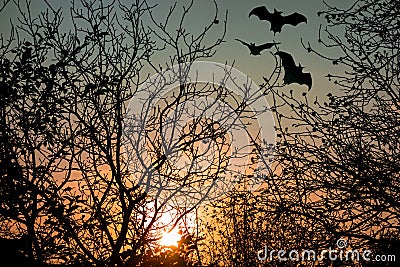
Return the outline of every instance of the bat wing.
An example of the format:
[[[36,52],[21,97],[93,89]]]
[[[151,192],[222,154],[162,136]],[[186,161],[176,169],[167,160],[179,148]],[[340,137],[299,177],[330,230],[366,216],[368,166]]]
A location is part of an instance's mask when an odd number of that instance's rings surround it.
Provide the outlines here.
[[[302,85],[307,85],[309,89],[307,90],[310,90],[312,86],[312,77],[310,73],[301,73],[300,77],[299,75],[298,83]]]
[[[251,46],[250,45],[250,44],[243,41],[239,39],[234,39],[237,41],[238,41],[249,48],[249,50]]]
[[[268,49],[269,49],[275,45],[277,45],[281,43],[277,43],[273,42],[274,43],[266,43],[258,46],[258,49],[261,51]]]
[[[288,53],[281,51],[280,51],[275,54],[281,58],[283,69],[284,67],[285,72],[293,72],[296,68],[297,67],[292,56]]]
[[[250,17],[251,15],[255,15],[261,20],[265,20],[270,21],[272,13],[269,12],[266,6],[259,6],[261,7],[257,7],[250,11],[249,16]]]
[[[312,85],[312,78],[310,73],[303,73],[302,69],[304,68],[300,66],[296,66],[293,57],[288,53],[281,51],[280,51],[276,53],[279,57],[280,56],[285,73],[284,76],[284,83],[286,84],[297,83],[303,85],[303,84],[308,86],[309,90],[311,89]]]
[[[303,15],[296,12],[294,13],[283,17],[284,24],[289,24],[295,26],[302,22],[308,23],[307,22],[307,18]]]

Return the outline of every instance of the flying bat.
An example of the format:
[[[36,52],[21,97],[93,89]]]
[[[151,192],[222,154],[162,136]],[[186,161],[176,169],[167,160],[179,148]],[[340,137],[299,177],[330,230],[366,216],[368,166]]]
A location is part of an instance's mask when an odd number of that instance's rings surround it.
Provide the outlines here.
[[[255,45],[255,43],[248,43],[243,41],[239,39],[234,39],[240,42],[244,45],[248,47],[251,55],[260,55],[260,53],[264,50],[269,49],[275,45],[281,44],[279,43],[274,43],[276,42],[271,43],[267,43],[260,45]]]
[[[274,54],[278,55],[281,59],[282,65],[284,69],[285,74],[283,79],[285,84],[297,83],[301,85],[306,85],[308,86],[308,90],[310,90],[312,86],[312,78],[310,73],[303,73],[303,67],[299,64],[297,67],[296,65],[293,58],[290,54],[285,52],[280,51]]]
[[[249,14],[249,18],[251,15],[255,15],[261,20],[266,20],[270,22],[271,26],[270,30],[274,32],[274,36],[278,31],[280,33],[282,28],[285,24],[289,24],[293,26],[295,26],[302,22],[308,23],[307,22],[307,18],[303,15],[296,12],[293,13],[287,16],[281,16],[282,12],[278,11],[274,8],[274,13],[270,13],[267,8],[266,6],[255,7]]]

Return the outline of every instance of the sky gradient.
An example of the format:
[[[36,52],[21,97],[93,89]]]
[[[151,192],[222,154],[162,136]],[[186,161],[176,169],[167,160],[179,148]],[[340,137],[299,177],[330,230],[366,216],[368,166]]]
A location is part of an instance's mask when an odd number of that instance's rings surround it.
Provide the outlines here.
[[[299,40],[303,39],[304,43],[310,42],[313,48],[332,55],[332,51],[328,51],[318,43],[318,31],[320,24],[324,24],[324,19],[317,16],[317,12],[326,8],[322,0],[304,0],[300,1],[286,0],[252,0],[248,1],[234,0],[217,0],[219,11],[219,18],[222,22],[226,11],[228,11],[228,20],[225,41],[217,50],[216,56],[207,60],[223,63],[234,64],[235,68],[246,74],[254,81],[259,84],[263,82],[262,77],[270,74],[275,63],[274,57],[269,53],[276,50],[265,51],[259,56],[251,56],[247,47],[234,40],[237,38],[258,44],[275,41],[281,43],[278,49],[291,53],[296,63],[301,63],[305,72],[311,72],[313,79],[313,87],[310,95],[324,95],[332,89],[333,84],[323,77],[328,73],[335,70],[333,64],[320,58],[316,55],[306,51]],[[308,24],[302,23],[294,27],[290,25],[284,26],[281,33],[275,35],[269,30],[270,26],[269,22],[259,20],[256,16],[248,17],[249,12],[254,8],[265,4],[272,13],[274,7],[285,15],[296,11],[306,16],[308,20]],[[202,1],[195,1],[190,14],[185,22],[185,26],[189,32],[194,33],[201,31],[214,16],[215,8],[212,0],[204,0]],[[9,5],[0,17],[1,32],[7,37],[10,28],[10,20],[17,23],[18,11],[14,6]],[[157,19],[163,20],[174,1],[162,1],[148,0],[149,5],[158,4],[153,13]],[[62,7],[65,17],[69,16],[68,9],[70,5],[69,1],[62,2],[50,0],[49,3],[56,7]],[[41,12],[45,6],[44,1],[36,0],[30,5],[33,13]],[[338,7],[348,7],[352,1],[332,1],[326,1]],[[219,29],[210,33],[208,42],[219,36],[222,29],[222,23],[219,23]],[[183,4],[187,6],[188,0],[178,1],[176,16],[178,20]],[[167,59],[159,55],[155,60],[162,64]],[[67,32],[71,23],[66,19],[63,26]],[[300,86],[302,92],[307,90],[306,86]],[[171,30],[174,31],[174,23],[172,19]],[[290,85],[296,87],[298,85]]]

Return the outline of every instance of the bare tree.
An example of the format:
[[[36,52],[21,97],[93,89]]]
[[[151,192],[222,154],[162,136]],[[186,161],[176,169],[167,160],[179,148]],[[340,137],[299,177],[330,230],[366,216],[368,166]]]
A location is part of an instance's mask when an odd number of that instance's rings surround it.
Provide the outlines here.
[[[280,139],[275,158],[276,168],[269,178],[276,194],[280,196],[276,203],[276,214],[288,214],[295,217],[298,225],[313,225],[312,230],[320,232],[312,242],[318,246],[335,247],[335,241],[341,237],[346,238],[352,248],[388,247],[388,251],[394,252],[393,248],[399,245],[399,167],[398,163],[399,79],[399,45],[398,41],[399,27],[396,17],[400,7],[398,1],[369,1],[359,0],[346,10],[327,5],[327,10],[318,13],[326,18],[327,23],[320,33],[319,42],[325,47],[335,50],[338,56],[334,58],[326,57],[308,44],[304,46],[307,51],[316,53],[330,62],[343,68],[344,72],[340,74],[328,74],[327,78],[334,83],[339,92],[327,92],[326,99],[310,100],[306,93],[282,91],[278,88],[271,88],[267,91],[273,100],[276,113],[278,135]],[[268,195],[268,187],[264,193]]]
[[[65,125],[70,123],[62,113],[62,103],[68,99],[68,93],[63,86],[54,79],[55,75],[53,69],[46,64],[46,55],[50,49],[46,44],[46,38],[36,32],[37,26],[27,14],[22,15],[18,30],[12,26],[9,40],[2,38],[1,43],[1,154],[1,236],[14,239],[13,243],[24,244],[20,249],[24,252],[20,256],[26,256],[30,262],[36,261],[41,262],[59,252],[69,254],[68,250],[58,244],[56,236],[62,234],[57,225],[48,223],[49,216],[55,208],[55,204],[60,190],[70,178],[69,169],[72,163],[71,147],[72,133],[66,129]],[[49,28],[59,23],[58,18],[54,18],[48,22]],[[36,36],[33,40],[27,41],[18,34]],[[2,245],[10,249],[12,245],[3,240]],[[6,258],[13,254],[7,254]]]
[[[329,248],[336,249],[338,238],[345,238],[352,249],[371,249],[374,254],[395,255],[398,259],[399,235],[399,168],[398,164],[399,88],[399,23],[397,18],[400,6],[397,1],[370,1],[358,0],[347,9],[341,9],[327,4],[326,10],[318,13],[326,18],[326,25],[320,30],[318,42],[323,46],[318,50],[309,43],[304,44],[305,51],[316,54],[340,68],[326,76],[338,91],[327,92],[326,97],[311,99],[306,92],[292,86],[281,86],[279,82],[281,67],[277,59],[276,68],[261,86],[273,103],[271,108],[275,113],[278,140],[273,164],[265,178],[264,186],[254,193],[238,190],[217,205],[205,211],[211,216],[202,222],[207,242],[203,244],[204,251],[211,263],[235,266],[277,266],[297,266],[297,262],[256,261],[256,253],[266,245],[271,249],[297,250],[310,249],[317,251]],[[335,261],[321,263],[327,266],[356,265],[360,263]],[[380,263],[372,262],[362,262],[362,266],[395,266],[393,262]],[[337,57],[333,58],[324,55],[325,48],[333,50]],[[268,160],[261,156],[258,160],[264,161]]]
[[[28,239],[26,248],[20,248],[22,254],[28,256],[29,263],[108,266],[136,266],[154,264],[167,255],[172,264],[200,264],[200,256],[195,248],[196,240],[188,230],[181,239],[178,253],[167,254],[160,250],[157,244],[161,232],[176,227],[210,194],[218,195],[213,186],[216,182],[244,170],[251,176],[255,167],[247,162],[235,164],[231,172],[227,163],[233,158],[241,159],[245,153],[230,145],[231,140],[227,132],[244,124],[238,118],[250,122],[249,105],[258,99],[260,95],[250,95],[246,85],[238,84],[243,96],[225,90],[223,81],[208,82],[189,75],[195,61],[213,56],[217,46],[223,42],[226,28],[226,17],[220,18],[215,4],[215,15],[198,34],[189,33],[185,28],[185,21],[190,15],[193,1],[176,17],[178,5],[173,5],[160,23],[153,12],[157,7],[138,0],[129,5],[118,1],[72,1],[69,15],[63,15],[62,10],[48,4],[46,10],[35,16],[31,10],[30,2],[14,2],[21,14],[17,25],[11,29],[11,39],[3,40],[1,63],[2,71],[1,82],[7,90],[2,93],[2,141],[2,164],[1,195],[1,235],[12,243],[11,238]],[[240,148],[249,151],[263,145],[256,130],[250,143]],[[209,44],[205,44],[207,35],[216,28],[221,31],[221,36]],[[69,17],[72,29],[64,32],[62,21]],[[222,75],[226,80],[232,75],[230,68],[223,68]],[[168,61],[160,63],[153,58],[169,54]],[[157,90],[177,84],[171,91],[164,92]],[[156,72],[158,84],[149,76],[148,72]],[[173,258],[185,249],[186,257]],[[185,203],[192,196],[196,196],[194,203]],[[158,92],[162,92],[156,102],[152,102]],[[143,93],[148,94],[142,103],[140,97]],[[154,91],[149,90],[151,85],[159,85]],[[141,105],[129,105],[130,100]],[[138,107],[137,113],[131,114],[132,110]]]
[[[188,16],[191,6],[185,8],[175,37],[168,32],[169,20],[176,12],[176,3],[167,14],[167,20],[160,25],[151,12],[156,6],[150,6],[144,1],[136,1],[129,6],[116,1],[96,3],[89,1],[72,2],[70,12],[73,29],[63,33],[62,21],[64,17],[61,10],[48,5],[47,9],[36,17],[32,14],[30,2],[14,2],[20,13],[19,24],[11,29],[11,38],[2,42],[2,82],[1,115],[2,147],[1,212],[2,236],[6,238],[29,238],[26,248],[20,248],[32,263],[77,263],[88,262],[100,266],[108,265],[139,264],[143,261],[144,251],[152,248],[154,224],[167,209],[162,204],[159,208],[156,200],[146,199],[146,194],[131,177],[123,150],[124,121],[127,104],[147,77],[144,66],[160,71],[152,62],[153,54],[172,48],[175,54],[164,67],[183,62],[192,62],[212,55],[216,46],[222,42],[222,38],[209,45],[202,45],[203,39],[211,28],[217,25],[217,8],[215,17],[198,36],[188,34],[184,29],[184,19]],[[175,108],[186,93],[185,85],[181,85],[179,98],[167,108]],[[185,211],[168,224],[174,225],[184,216]],[[143,23],[145,17],[153,26]],[[223,22],[222,27],[222,37],[225,33]],[[186,49],[181,45],[182,41],[186,43]],[[194,142],[188,141],[187,146]],[[160,167],[166,163],[160,162]]]

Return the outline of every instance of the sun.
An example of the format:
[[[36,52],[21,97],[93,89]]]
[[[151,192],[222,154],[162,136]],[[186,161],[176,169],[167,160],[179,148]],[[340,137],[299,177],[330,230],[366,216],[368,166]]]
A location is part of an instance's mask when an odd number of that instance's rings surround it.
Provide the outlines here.
[[[173,229],[172,231],[168,232],[164,232],[162,235],[162,237],[159,242],[161,246],[178,246],[178,243],[181,239],[181,235],[179,230],[177,229]]]

